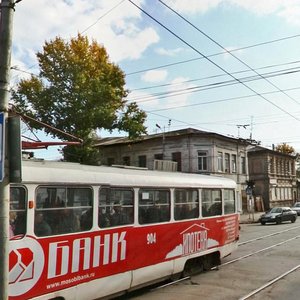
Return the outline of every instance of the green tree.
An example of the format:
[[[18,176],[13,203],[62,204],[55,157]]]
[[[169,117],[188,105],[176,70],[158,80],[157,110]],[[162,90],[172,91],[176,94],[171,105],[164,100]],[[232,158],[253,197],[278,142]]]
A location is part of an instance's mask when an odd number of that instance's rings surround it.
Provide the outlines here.
[[[275,148],[276,151],[287,154],[292,155],[296,155],[295,149],[291,146],[285,143],[281,143],[283,144],[278,144]]]
[[[111,131],[115,129],[128,132],[129,138],[133,139],[147,132],[144,124],[147,114],[138,107],[136,103],[127,103],[126,99],[128,92],[125,88],[125,75],[119,67],[110,61],[106,49],[95,41],[89,42],[88,38],[78,34],[77,38],[73,38],[68,42],[59,37],[44,44],[43,51],[37,53],[40,71],[38,76],[33,76],[29,79],[24,79],[19,82],[17,88],[12,91],[12,99],[18,111],[64,132],[77,136],[83,140],[83,144],[79,147],[73,146],[68,146],[63,149],[64,159],[68,161],[78,161],[91,164],[96,163],[99,156],[93,144],[98,129],[105,129]],[[54,137],[65,140],[66,138],[62,133],[46,128],[35,122],[30,122],[31,128],[42,129]]]

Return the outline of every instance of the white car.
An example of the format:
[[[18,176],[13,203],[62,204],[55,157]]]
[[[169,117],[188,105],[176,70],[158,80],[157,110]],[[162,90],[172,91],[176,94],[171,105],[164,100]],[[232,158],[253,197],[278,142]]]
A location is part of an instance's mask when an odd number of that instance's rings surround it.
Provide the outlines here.
[[[296,202],[291,208],[293,210],[297,212],[297,215],[300,215],[300,202]]]

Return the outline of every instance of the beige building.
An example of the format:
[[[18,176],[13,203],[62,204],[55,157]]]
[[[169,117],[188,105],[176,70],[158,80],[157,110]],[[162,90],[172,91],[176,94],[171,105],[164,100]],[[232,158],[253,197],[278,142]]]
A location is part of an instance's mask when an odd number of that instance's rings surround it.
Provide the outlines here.
[[[247,201],[245,193],[246,183],[248,177],[247,146],[250,144],[245,140],[229,137],[214,133],[189,128],[186,129],[144,136],[137,141],[132,141],[127,138],[106,138],[100,139],[96,145],[101,149],[101,163],[105,165],[125,165],[155,169],[176,170],[182,172],[191,173],[208,174],[230,178],[236,181],[238,186],[238,191],[237,195],[240,205],[239,209],[242,210],[242,202]]]
[[[263,200],[264,208],[267,209],[276,206],[291,206],[297,199],[296,167],[295,168],[296,160],[296,156],[286,154],[260,147],[256,146],[249,150],[248,151],[249,179],[255,182],[254,192],[256,197],[261,197]]]

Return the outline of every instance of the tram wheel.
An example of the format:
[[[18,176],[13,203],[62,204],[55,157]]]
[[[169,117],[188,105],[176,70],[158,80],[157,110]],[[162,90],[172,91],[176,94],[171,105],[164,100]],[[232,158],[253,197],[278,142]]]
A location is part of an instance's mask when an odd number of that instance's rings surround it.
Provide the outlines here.
[[[203,262],[201,258],[195,258],[187,261],[184,267],[184,269],[182,273],[182,277],[186,277],[197,274],[197,273],[201,273],[204,269],[204,267]]]

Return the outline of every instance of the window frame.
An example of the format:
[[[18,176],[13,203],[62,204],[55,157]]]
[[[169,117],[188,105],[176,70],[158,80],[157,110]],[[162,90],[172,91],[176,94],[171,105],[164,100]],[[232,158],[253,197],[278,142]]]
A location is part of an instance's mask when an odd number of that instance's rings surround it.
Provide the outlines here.
[[[208,171],[208,151],[204,150],[199,150],[197,151],[198,163],[198,171]]]
[[[134,224],[134,216],[135,208],[134,210],[135,193],[133,187],[124,186],[120,186],[102,185],[98,190],[98,226],[100,229],[107,228],[111,228],[119,226],[128,226]],[[120,201],[125,199],[120,199],[119,203],[115,204],[116,200],[115,198],[111,199],[112,192],[116,192],[121,191],[130,192],[132,197],[131,198],[131,204],[124,204]],[[104,204],[101,205],[101,198],[102,194],[100,193],[105,190],[110,192]],[[117,219],[116,215],[114,218],[113,213],[116,213],[117,208],[121,216]]]
[[[157,223],[170,222],[171,218],[171,192],[170,188],[160,188],[146,187],[142,187],[138,189],[138,216],[139,224],[142,225]],[[157,199],[160,195],[160,193],[165,193],[166,198],[166,202],[157,202],[161,199]],[[146,201],[142,204],[141,206],[141,201]],[[141,199],[141,196],[145,198]],[[165,215],[162,213],[166,213]]]
[[[200,217],[200,207],[199,202],[200,204],[199,198],[200,200],[199,193],[199,189],[195,188],[174,188],[173,192],[174,206],[174,219],[175,221],[179,221],[189,219],[196,219]],[[196,192],[196,198],[194,201],[194,192]],[[184,190],[186,192],[185,195],[183,195]],[[181,199],[178,199],[179,195]],[[182,196],[185,196],[183,200]],[[181,195],[179,193],[180,191]]]
[[[217,167],[219,172],[223,172],[224,170],[224,157],[223,152],[219,151],[217,153]]]
[[[35,215],[35,221],[39,214],[42,214],[45,222],[47,222],[52,232],[47,234],[38,233],[35,224],[34,227],[34,231],[37,237],[62,235],[65,234],[82,232],[90,230],[92,227],[92,221],[89,228],[82,229],[81,223],[81,218],[86,211],[91,210],[93,216],[93,203],[94,193],[93,188],[89,185],[63,185],[58,184],[54,185],[38,185],[35,190],[35,207],[34,211]],[[76,190],[83,190],[90,191],[87,200],[89,204],[83,205],[74,205],[77,195]],[[40,208],[38,204],[39,190],[46,189],[47,196],[46,198],[43,198],[44,202],[39,203],[44,206]],[[50,197],[49,201],[46,205],[47,198]],[[67,204],[72,203],[71,198],[73,201],[73,206]],[[59,194],[56,190],[60,190]],[[62,193],[64,189],[65,195]],[[65,224],[61,223],[65,221]],[[43,191],[45,197],[45,190],[44,192]]]
[[[9,208],[9,230],[10,230],[9,234],[10,234],[9,238],[19,239],[23,238],[26,234],[27,230],[27,218],[28,196],[28,191],[25,185],[17,186],[11,185],[9,191],[10,195]],[[13,203],[12,198],[14,197],[12,192],[17,189],[21,190],[23,190],[23,198],[24,202],[22,206],[24,206],[24,208],[14,208],[12,207]],[[20,217],[21,221],[19,225],[18,223],[18,217]],[[21,228],[17,229],[18,226],[21,226]]]
[[[222,193],[222,189],[218,188],[204,188],[202,189],[201,190],[201,209],[202,217],[212,217],[219,216],[223,214],[223,204]],[[208,199],[208,201],[204,201],[205,195],[203,194],[207,192],[210,192]],[[214,195],[217,191],[219,193],[218,198]],[[217,202],[216,199],[220,199]],[[204,206],[209,206],[210,207],[206,207]]]
[[[236,198],[235,190],[233,189],[223,189],[223,193],[222,191],[223,196],[224,210],[224,215],[231,214],[235,213],[236,211]],[[227,198],[226,195],[228,193],[232,192],[232,199]],[[228,210],[228,206],[229,208],[233,202],[233,210]],[[228,203],[229,205],[229,206],[227,205]]]

